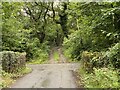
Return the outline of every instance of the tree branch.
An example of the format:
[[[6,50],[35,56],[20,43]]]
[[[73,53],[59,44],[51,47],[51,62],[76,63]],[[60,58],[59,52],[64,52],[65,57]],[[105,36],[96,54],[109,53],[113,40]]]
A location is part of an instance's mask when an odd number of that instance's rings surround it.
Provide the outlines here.
[[[26,11],[27,14],[30,15],[31,18],[36,21],[37,21],[33,14],[32,14],[32,12],[29,7],[27,6],[27,9],[26,8],[23,9]],[[27,10],[28,9],[28,10]]]

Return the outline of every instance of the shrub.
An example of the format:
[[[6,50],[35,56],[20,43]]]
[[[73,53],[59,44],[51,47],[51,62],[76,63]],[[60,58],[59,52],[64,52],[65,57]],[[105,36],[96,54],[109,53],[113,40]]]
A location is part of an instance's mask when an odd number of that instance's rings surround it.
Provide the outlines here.
[[[120,43],[115,44],[113,47],[112,47],[106,52],[106,56],[109,60],[111,64],[111,66],[112,64],[114,68],[119,69],[120,69]]]
[[[25,68],[26,56],[26,54],[25,53],[21,53],[10,51],[5,51],[1,52],[2,54],[2,69],[6,72],[11,73],[15,73],[19,71],[21,69]]]
[[[81,58],[83,66],[83,67],[85,70],[86,71],[91,71],[93,67],[92,68],[92,63],[90,63],[90,59],[91,60],[93,56],[92,57],[92,53],[85,51],[83,53],[82,51]]]
[[[84,77],[84,81],[83,79],[85,87],[90,88],[120,88],[118,80],[119,80],[118,77],[118,76],[117,72],[107,68],[103,68],[99,69],[94,68],[94,73],[89,74],[85,74]]]
[[[83,68],[88,72],[92,72],[94,67],[97,68],[106,67],[107,66],[109,62],[107,61],[105,55],[104,57],[103,52],[93,52],[83,51],[81,55],[81,61],[83,65]]]
[[[27,47],[28,47],[26,51],[27,56],[26,54],[27,60],[28,61],[33,61],[37,59],[37,60],[40,59],[40,61],[48,60],[47,59],[49,55],[50,46],[49,48],[48,43],[49,42],[45,42],[40,44],[39,43],[38,39],[34,39],[31,44],[28,45]],[[34,44],[33,42],[34,40]]]

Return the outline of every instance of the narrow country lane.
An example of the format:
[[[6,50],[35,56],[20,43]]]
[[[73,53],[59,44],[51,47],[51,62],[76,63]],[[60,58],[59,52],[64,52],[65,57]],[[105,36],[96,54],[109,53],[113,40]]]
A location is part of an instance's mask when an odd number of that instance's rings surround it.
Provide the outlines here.
[[[1,24],[0,37],[0,90],[19,90],[19,88],[24,90],[28,89],[29,90],[36,89],[34,90],[44,89],[49,90],[47,89],[55,90],[57,89],[62,90],[93,90],[91,89],[99,90],[97,89],[106,90],[120,90],[120,0],[1,0],[1,15],[0,13],[1,19],[0,26]]]
[[[17,80],[11,87],[12,88],[75,88],[77,87],[75,81],[75,79],[72,73],[72,72],[78,68],[79,68],[80,65],[77,63],[63,63],[65,64],[61,63],[63,64],[50,64],[34,65],[29,65],[29,67],[30,67],[34,70],[31,73]]]
[[[53,48],[52,48],[50,53],[49,64],[42,64],[32,65],[28,65],[28,67],[32,68],[33,71],[29,74],[17,80],[11,87],[12,88],[77,88],[75,77],[74,78],[73,71],[74,71],[79,68],[80,64],[78,63],[66,63],[66,59],[62,52],[61,48],[55,48],[57,47]],[[54,51],[55,52],[57,51],[59,54],[59,62],[55,61],[53,55]]]

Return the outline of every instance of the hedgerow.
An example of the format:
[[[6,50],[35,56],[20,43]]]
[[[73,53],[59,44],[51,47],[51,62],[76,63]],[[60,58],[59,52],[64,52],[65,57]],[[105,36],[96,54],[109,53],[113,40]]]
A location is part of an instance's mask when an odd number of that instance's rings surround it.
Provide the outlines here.
[[[15,73],[19,72],[20,69],[24,69],[26,67],[25,62],[26,64],[26,53],[21,53],[10,51],[5,51],[1,52],[2,54],[2,70],[4,70],[6,72],[11,73]]]

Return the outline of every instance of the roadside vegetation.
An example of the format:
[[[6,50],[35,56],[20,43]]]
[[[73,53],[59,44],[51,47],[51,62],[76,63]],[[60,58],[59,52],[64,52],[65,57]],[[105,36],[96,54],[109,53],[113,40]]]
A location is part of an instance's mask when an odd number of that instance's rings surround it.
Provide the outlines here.
[[[0,71],[1,75],[0,74],[1,81],[0,86],[1,88],[8,87],[13,83],[14,83],[14,81],[23,76],[26,74],[30,73],[32,70],[32,69],[26,66],[26,53],[21,53],[10,51],[4,51],[0,53],[1,55],[2,53],[2,70]]]
[[[120,2],[101,2],[95,3],[97,2],[93,2],[89,3],[74,3],[69,4],[73,7],[70,8],[75,12],[72,12],[71,19],[73,14],[74,16],[75,14],[74,19],[76,15],[76,28],[77,30],[72,32],[69,36],[69,38],[65,38],[64,41],[63,45],[65,49],[64,50],[65,53],[67,57],[68,57],[74,61],[75,60],[80,61],[81,65],[81,67],[78,71],[79,76],[82,82],[81,83],[87,88],[120,88],[120,29],[119,24],[120,26],[120,21],[118,16],[120,16],[120,11],[119,6],[120,8]]]
[[[14,83],[17,79],[33,71],[31,70],[33,69],[26,67],[28,68],[23,69],[16,73],[8,73],[4,71],[0,72],[2,73],[1,79],[2,77],[2,80],[0,84],[0,88],[10,87],[10,85]]]
[[[51,48],[56,47],[61,47],[62,50],[68,61],[65,62],[76,62],[81,63],[81,69],[77,72],[82,80],[81,80],[85,87],[90,88],[120,88],[120,1],[116,2],[57,2],[59,3],[53,2],[4,2],[0,3],[2,7],[1,11],[2,21],[0,24],[2,25],[2,40],[0,40],[1,45],[0,48],[2,55],[2,60],[0,60],[0,63],[2,63],[2,76],[4,84],[0,84],[0,86],[5,87],[14,81],[13,77],[19,77],[26,73],[32,71],[26,67],[26,63],[29,64],[39,64],[48,63],[49,58],[50,54]],[[53,54],[53,58],[58,62],[60,57],[58,52],[56,50]]]

